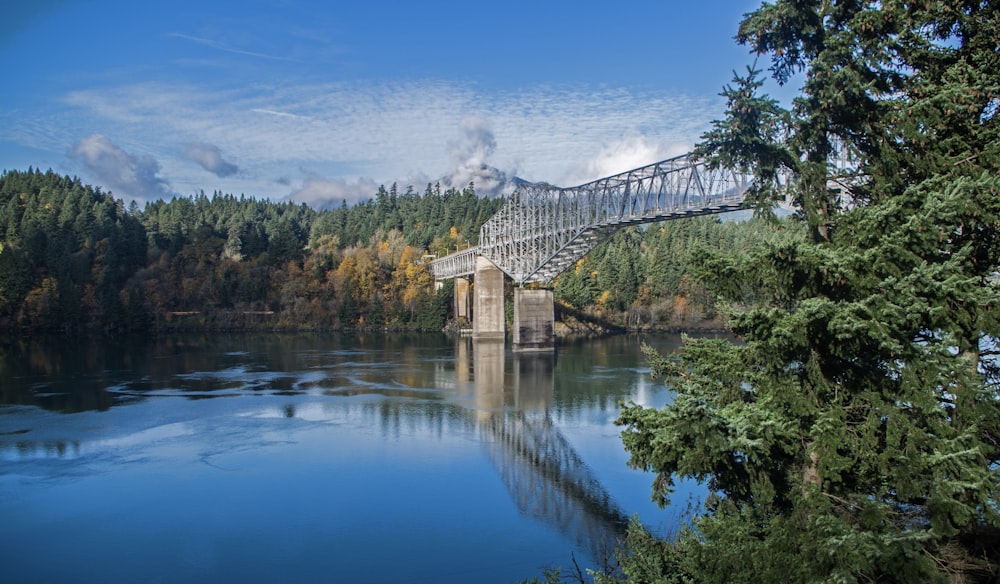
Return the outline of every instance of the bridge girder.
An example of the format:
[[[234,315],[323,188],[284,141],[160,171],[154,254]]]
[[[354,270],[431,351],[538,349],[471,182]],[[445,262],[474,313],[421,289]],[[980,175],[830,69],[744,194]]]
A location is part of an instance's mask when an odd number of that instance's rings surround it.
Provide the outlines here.
[[[475,255],[483,255],[519,284],[530,282],[549,284],[562,272],[620,227],[687,216],[725,212],[739,209],[751,179],[750,175],[726,169],[709,169],[705,163],[684,155],[570,188],[555,187],[546,183],[522,183],[507,200],[503,207],[481,227],[479,245],[433,261],[430,267],[436,278],[443,279],[474,273]]]
[[[563,188],[544,183],[523,183],[509,196],[501,209],[481,226],[478,245],[431,262],[431,272],[440,280],[474,273],[476,255],[484,256],[519,284],[531,282],[548,284],[617,229],[628,226],[693,216],[731,212],[743,208],[744,197],[754,182],[752,173],[726,168],[710,168],[706,162],[686,154],[573,187]],[[830,163],[832,188],[838,188],[849,201],[851,188],[858,184],[857,162],[840,143]],[[787,187],[788,176],[780,175],[781,188]]]

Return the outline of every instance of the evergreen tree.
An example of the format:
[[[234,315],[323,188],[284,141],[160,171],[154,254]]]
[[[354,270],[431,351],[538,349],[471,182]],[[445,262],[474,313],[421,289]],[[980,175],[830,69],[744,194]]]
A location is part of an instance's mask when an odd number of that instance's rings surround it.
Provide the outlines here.
[[[730,106],[726,119],[716,123],[700,150],[716,163],[752,169],[757,175],[756,203],[775,200],[785,184],[812,236],[802,240],[769,241],[739,254],[702,253],[699,277],[729,304],[731,327],[740,340],[687,340],[677,361],[649,353],[652,369],[677,391],[672,404],[660,410],[629,405],[619,417],[631,465],[655,472],[654,498],[664,504],[677,477],[704,479],[712,495],[690,530],[666,547],[633,530],[634,553],[623,556],[625,572],[637,581],[784,581],[988,582],[1000,579],[1000,376],[997,369],[1000,308],[997,273],[1000,262],[1000,5],[985,1],[904,3],[776,0],[745,16],[737,39],[772,59],[771,74],[779,83],[804,75],[802,92],[788,112],[758,93],[761,86],[753,68],[725,91]]]
[[[125,282],[146,260],[146,233],[137,218],[125,212],[124,204],[73,178],[30,170],[26,172],[8,172],[0,176],[0,224],[4,225],[0,248],[0,320],[7,325],[70,331],[86,326],[116,328],[121,326],[119,294]]]

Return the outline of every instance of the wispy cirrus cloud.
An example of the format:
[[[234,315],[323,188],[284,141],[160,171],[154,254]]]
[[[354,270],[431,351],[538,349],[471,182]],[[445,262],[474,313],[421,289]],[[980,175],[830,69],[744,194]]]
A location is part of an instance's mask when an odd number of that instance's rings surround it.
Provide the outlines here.
[[[355,200],[373,195],[378,184],[412,185],[420,191],[429,181],[462,187],[472,180],[482,191],[514,175],[569,187],[688,150],[721,109],[718,100],[614,88],[570,87],[529,87],[517,92],[484,92],[469,84],[434,80],[391,83],[362,82],[219,85],[144,83],[69,92],[60,102],[71,107],[52,135],[89,136],[98,130],[153,154],[161,166],[158,174],[180,194],[212,189],[270,198]],[[33,128],[33,135],[44,135],[44,125],[52,123],[43,112],[34,117],[20,112],[19,125]]]
[[[287,112],[277,111],[264,108],[253,108],[251,111],[255,113],[259,113],[263,114],[294,119],[301,119],[305,120],[310,118],[307,117]]]
[[[277,56],[259,52],[247,50],[231,46],[223,42],[182,33],[174,32],[166,34],[169,37],[177,38],[210,47],[217,50],[240,55],[279,61],[297,61],[297,59],[287,57]]]

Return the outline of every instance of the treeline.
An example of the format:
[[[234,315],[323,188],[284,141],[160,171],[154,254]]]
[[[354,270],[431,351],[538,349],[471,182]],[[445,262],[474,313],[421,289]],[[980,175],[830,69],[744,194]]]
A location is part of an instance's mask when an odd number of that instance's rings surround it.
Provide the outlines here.
[[[478,243],[479,226],[497,211],[501,200],[477,197],[473,187],[443,190],[432,184],[422,193],[381,188],[371,200],[320,212],[307,206],[218,193],[162,200],[126,209],[121,201],[76,179],[33,169],[3,173],[0,185],[0,329],[139,331],[179,328],[218,329],[290,328],[332,329],[377,328],[440,330],[451,315],[451,287],[436,290],[426,260]],[[622,230],[556,280],[555,297],[565,305],[629,328],[683,326],[713,314],[712,297],[689,276],[689,266],[698,248],[736,249],[755,239],[774,236],[774,230],[754,222],[725,223],[704,218]]]
[[[140,304],[141,295],[129,282],[136,272],[145,266],[147,259],[146,231],[139,217],[126,211],[121,201],[72,179],[51,173],[44,174],[30,170],[26,172],[7,172],[0,179],[0,233],[0,319],[4,324],[35,328],[77,328],[90,323],[114,327],[123,326],[128,319],[128,310]]]
[[[698,258],[710,250],[724,254],[746,249],[753,243],[785,241],[798,239],[804,236],[801,225],[782,221],[778,227],[762,220],[728,221],[709,216],[669,221],[644,227],[630,227],[617,232],[557,279],[554,292],[556,299],[573,308],[596,313],[620,326],[631,329],[687,328],[700,326],[717,318],[715,297],[692,274]]]

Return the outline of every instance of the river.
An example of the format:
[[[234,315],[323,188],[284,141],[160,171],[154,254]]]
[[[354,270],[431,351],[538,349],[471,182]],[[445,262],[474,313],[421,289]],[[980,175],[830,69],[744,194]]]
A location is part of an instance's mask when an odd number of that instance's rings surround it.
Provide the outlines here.
[[[614,421],[621,400],[659,407],[671,399],[668,391],[650,378],[639,347],[643,341],[669,353],[679,342],[678,336],[623,336],[563,342],[554,354],[514,354],[506,345],[433,334],[210,334],[137,339],[85,340],[52,337],[0,340],[0,564],[4,582],[509,582],[540,575],[545,567],[597,566],[633,513],[658,534],[669,533],[682,512],[658,508],[648,500],[652,475],[629,469]],[[699,492],[697,485],[683,485],[674,499],[682,504]]]

